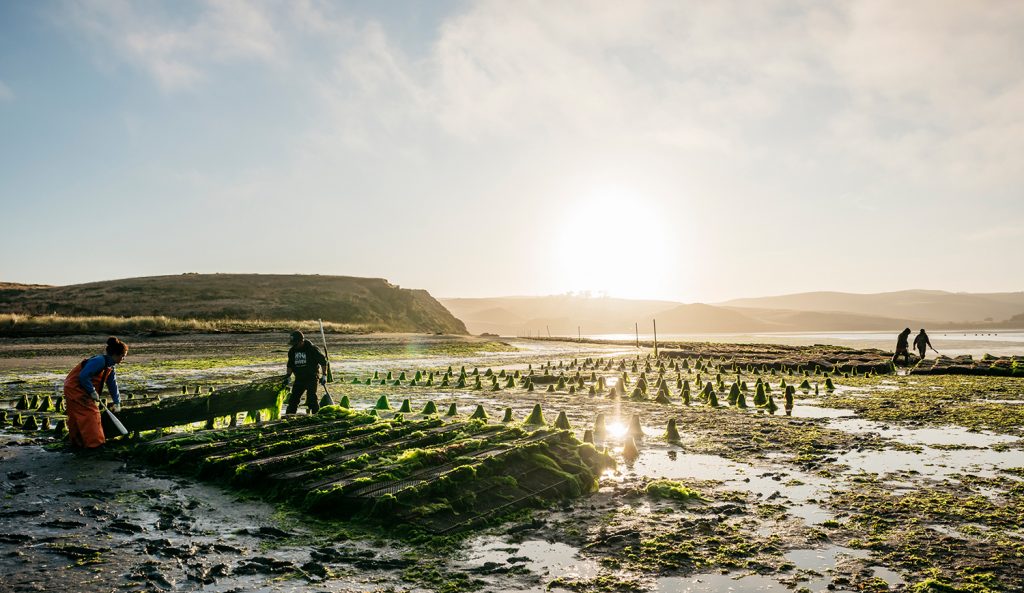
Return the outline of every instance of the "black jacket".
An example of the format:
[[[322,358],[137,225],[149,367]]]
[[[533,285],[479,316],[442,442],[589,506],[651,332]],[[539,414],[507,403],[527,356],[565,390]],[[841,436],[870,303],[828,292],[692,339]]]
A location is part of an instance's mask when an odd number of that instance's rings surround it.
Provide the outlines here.
[[[287,368],[294,373],[297,381],[301,381],[316,380],[320,366],[326,367],[327,361],[321,351],[308,340],[304,340],[301,344],[294,346],[289,350]]]

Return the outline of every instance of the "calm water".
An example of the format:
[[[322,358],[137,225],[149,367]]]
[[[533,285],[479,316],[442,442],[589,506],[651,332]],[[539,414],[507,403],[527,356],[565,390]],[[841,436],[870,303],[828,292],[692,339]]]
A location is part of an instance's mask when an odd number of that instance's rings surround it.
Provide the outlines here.
[[[876,348],[888,351],[894,350],[899,329],[890,333],[868,332],[817,332],[749,333],[679,334],[659,334],[658,341],[678,341],[736,343],[765,343],[795,345],[825,344],[857,348]],[[944,355],[955,356],[966,354],[979,357],[989,353],[995,356],[1024,355],[1024,330],[1011,330],[941,331],[929,332],[930,340],[934,348]],[[634,340],[635,334],[599,334],[585,336],[592,339],[615,340]],[[640,334],[640,340],[653,340],[653,334]],[[935,353],[929,350],[928,357],[934,357]],[[912,328],[915,336],[918,328]]]

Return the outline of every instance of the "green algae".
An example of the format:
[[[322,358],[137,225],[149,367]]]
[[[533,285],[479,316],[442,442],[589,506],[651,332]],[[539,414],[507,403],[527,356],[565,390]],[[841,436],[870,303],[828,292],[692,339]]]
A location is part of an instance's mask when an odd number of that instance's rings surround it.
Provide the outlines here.
[[[529,425],[542,426],[546,424],[540,403],[535,405],[529,416],[524,420],[524,424]]]
[[[700,492],[690,488],[678,481],[665,479],[660,479],[649,482],[645,488],[645,492],[653,498],[661,498],[679,501],[704,500]]]
[[[666,429],[666,441],[670,443],[676,443],[680,442],[680,435],[677,428],[675,418],[671,418],[668,422]]]
[[[886,422],[922,422],[934,425],[954,425],[979,430],[989,430],[1018,435],[1024,434],[1024,405],[1013,402],[1024,400],[1024,379],[1017,378],[958,375],[891,376],[884,385],[876,379],[857,377],[847,381],[858,390],[826,394],[822,399],[823,404],[831,407],[852,409],[859,415],[868,419]],[[884,388],[895,384],[896,390]]]

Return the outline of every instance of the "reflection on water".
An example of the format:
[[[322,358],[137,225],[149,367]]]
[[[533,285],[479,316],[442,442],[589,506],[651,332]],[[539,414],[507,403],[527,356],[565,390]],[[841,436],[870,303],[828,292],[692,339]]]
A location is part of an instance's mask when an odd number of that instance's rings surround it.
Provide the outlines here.
[[[837,463],[848,465],[853,471],[861,471],[883,475],[896,472],[918,472],[927,477],[937,479],[949,479],[958,474],[971,474],[984,477],[994,477],[1000,469],[1024,466],[1024,451],[995,451],[987,449],[949,450],[941,450],[924,447],[921,453],[894,450],[876,451],[854,451],[839,455]]]
[[[785,591],[791,588],[770,577],[756,574],[733,573],[725,574],[706,573],[687,577],[665,577],[657,580],[655,591],[667,593],[709,593],[722,591],[741,592]],[[828,591],[831,584],[829,574],[836,571],[837,565],[848,559],[866,559],[868,555],[867,551],[837,546],[830,546],[825,548],[793,550],[785,554],[785,558],[794,564],[796,574],[818,573],[823,576],[812,576],[809,580],[800,582],[799,587],[813,591]],[[895,572],[884,567],[872,566],[873,575],[884,580],[891,586],[899,586],[904,584],[904,580]]]
[[[743,464],[712,455],[682,453],[658,448],[643,449],[638,459],[628,466],[628,471],[644,477],[683,480],[714,480],[722,482],[725,488],[753,493],[765,499],[780,498],[794,503],[786,509],[789,514],[800,518],[809,524],[820,524],[835,517],[813,501],[826,498],[833,483],[813,475],[787,469],[776,468],[770,469]]]
[[[975,432],[960,426],[947,426],[940,428],[912,428],[890,425],[858,418],[830,421],[830,428],[861,434],[876,433],[884,437],[902,443],[914,445],[959,445],[979,447],[989,447],[996,444],[1016,442],[1018,437],[987,432]]]
[[[491,563],[502,566],[507,566],[517,564],[538,575],[553,577],[563,576],[575,579],[588,579],[597,575],[599,570],[597,563],[589,559],[582,558],[578,555],[579,549],[562,543],[533,540],[513,543],[495,536],[484,536],[467,542],[466,549],[471,550],[466,558],[458,563],[464,568],[476,568]]]

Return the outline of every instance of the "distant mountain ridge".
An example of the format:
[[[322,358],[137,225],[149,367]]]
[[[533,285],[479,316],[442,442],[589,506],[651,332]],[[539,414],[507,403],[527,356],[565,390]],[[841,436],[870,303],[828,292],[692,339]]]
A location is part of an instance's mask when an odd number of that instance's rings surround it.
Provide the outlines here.
[[[382,279],[339,276],[235,274],[184,274],[180,275],[134,278],[65,286],[0,284],[0,313],[78,316],[109,315],[122,317],[159,315],[183,319],[296,320],[319,319],[339,323],[367,326],[381,331],[466,334],[467,328],[425,290],[402,289]]]
[[[766,297],[737,299],[715,304],[720,306],[748,309],[775,309],[823,312],[841,312],[878,317],[904,318],[936,323],[958,323],[999,322],[1024,312],[1024,292],[1004,293],[955,293],[933,290],[907,290],[894,292],[863,294],[832,292],[812,292]]]
[[[890,293],[864,294],[821,292],[735,300],[712,304],[686,304],[669,301],[588,298],[565,295],[542,297],[440,298],[440,302],[465,323],[472,333],[488,332],[504,335],[558,335],[632,333],[637,323],[642,333],[650,333],[652,320],[656,320],[659,333],[773,332],[800,331],[888,331],[908,326],[942,328],[1018,327],[1024,324],[1024,293],[963,294],[940,291],[910,290]]]

